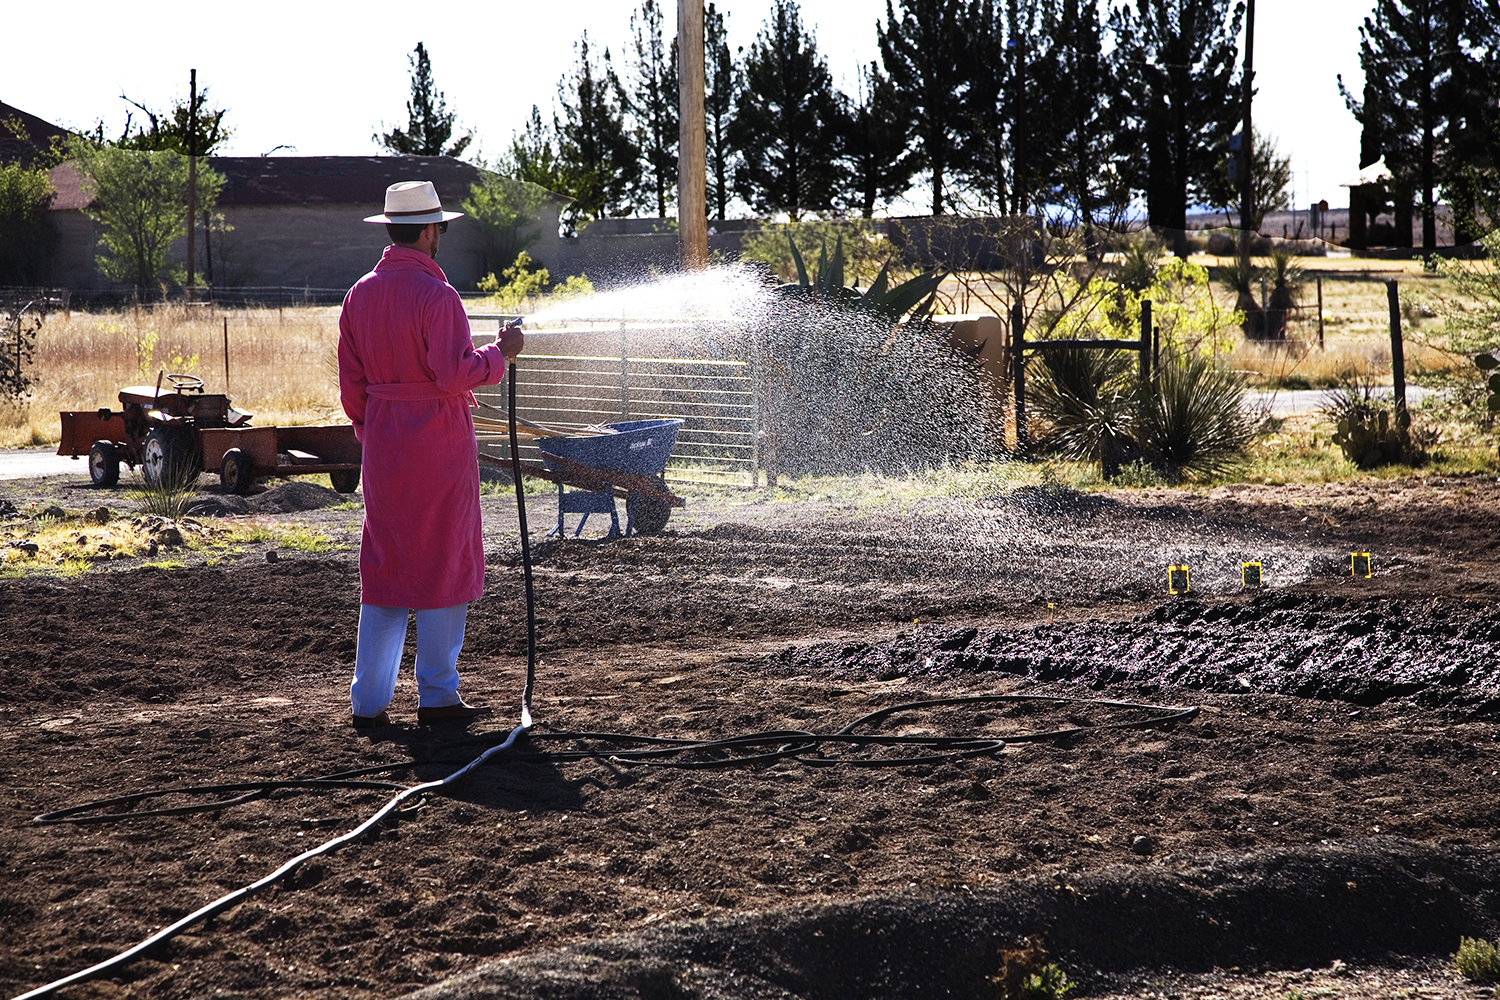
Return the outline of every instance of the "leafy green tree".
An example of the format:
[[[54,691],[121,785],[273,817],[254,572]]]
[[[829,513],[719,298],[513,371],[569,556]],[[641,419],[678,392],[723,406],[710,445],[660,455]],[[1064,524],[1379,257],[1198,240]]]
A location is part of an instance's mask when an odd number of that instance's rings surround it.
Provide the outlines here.
[[[640,151],[625,121],[626,96],[607,49],[597,63],[591,55],[586,31],[575,47],[577,62],[572,74],[559,82],[557,94],[562,116],[553,118],[560,176],[566,180],[569,189],[560,192],[573,199],[563,217],[570,229],[580,228],[592,219],[629,216],[635,211],[640,179]]]
[[[1347,107],[1380,145],[1404,204],[1410,204],[1408,191],[1418,195],[1422,219],[1422,247],[1430,251],[1436,247],[1437,190],[1443,179],[1442,165],[1450,140],[1460,133],[1465,118],[1482,132],[1469,138],[1476,149],[1485,146],[1483,131],[1489,128],[1482,102],[1485,86],[1469,87],[1485,75],[1476,71],[1475,51],[1493,50],[1499,40],[1493,35],[1494,18],[1479,0],[1379,0],[1361,28],[1360,60],[1366,84],[1359,100],[1338,80]],[[1397,242],[1407,245],[1402,233]]]
[[[1254,216],[1247,227],[1242,219],[1237,229],[1259,230],[1266,212],[1284,210],[1291,206],[1288,190],[1292,177],[1290,156],[1281,156],[1273,140],[1255,128],[1250,170],[1253,190]],[[1204,184],[1204,203],[1230,216],[1239,212],[1241,207],[1240,181],[1228,177],[1228,165],[1231,154],[1226,147],[1219,163],[1219,168]]]
[[[932,215],[942,215],[945,210],[945,184],[949,176],[950,160],[964,125],[963,97],[969,77],[963,0],[898,0],[900,12],[887,0],[886,24],[876,26],[882,62],[894,94],[903,98],[902,119],[911,123],[921,165],[930,177]]]
[[[170,258],[172,243],[186,235],[182,196],[188,185],[188,158],[170,150],[142,151],[111,145],[97,145],[81,140],[73,143],[72,153],[84,175],[92,203],[85,213],[103,228],[100,244],[104,250],[96,259],[102,273],[112,281],[146,290],[168,283],[180,283],[185,275],[181,263]],[[204,165],[197,170],[197,200],[200,205],[213,205],[223,185],[225,177]]]
[[[711,197],[709,201],[714,208],[714,218],[725,219],[732,172],[735,165],[735,154],[729,142],[728,132],[736,104],[740,73],[728,46],[725,19],[727,15],[719,11],[711,1],[705,8],[704,40],[705,48],[705,93],[706,153]]]
[[[631,17],[633,78],[629,99],[629,109],[637,123],[643,160],[643,193],[655,199],[658,218],[666,218],[668,202],[675,201],[678,168],[677,151],[679,136],[677,49],[675,35],[669,43],[664,37],[662,8],[658,0],[644,0]]]
[[[160,113],[122,94],[122,99],[145,114],[150,127],[132,126],[132,115],[128,115],[121,135],[114,144],[122,148],[143,151],[169,151],[188,156],[207,156],[231,137],[232,131],[225,123],[226,110],[207,106],[208,88],[204,87],[196,93],[196,105],[178,100],[169,111]],[[213,283],[213,259],[209,242],[211,234],[232,229],[213,204],[197,202],[205,237],[203,253],[206,266],[204,274],[209,284]]]
[[[481,169],[479,177],[471,186],[468,195],[461,203],[462,210],[483,228],[486,240],[482,273],[493,273],[513,264],[522,253],[540,237],[541,231],[536,225],[536,211],[545,204],[549,196],[547,190],[536,184]]]
[[[17,162],[0,164],[0,285],[39,285],[45,282],[52,253],[59,236],[51,223],[49,211],[56,192],[46,169],[50,162],[49,158],[41,157],[30,163]],[[19,121],[6,121],[0,125],[22,139],[26,131]]]
[[[1130,120],[1128,140],[1145,153],[1145,197],[1149,224],[1173,232],[1175,253],[1186,255],[1186,217],[1188,205],[1201,202],[1219,167],[1219,156],[1241,115],[1237,38],[1244,15],[1244,3],[1227,0],[1134,0],[1134,6],[1115,9],[1112,27],[1120,49],[1121,65],[1129,70],[1123,90],[1135,111]]]
[[[405,129],[395,128],[388,132],[375,134],[374,140],[385,151],[399,155],[460,157],[474,139],[471,132],[450,143],[454,130],[456,115],[447,109],[444,93],[436,90],[429,55],[420,41],[409,58],[411,66],[411,96],[407,103],[408,123]]]
[[[841,144],[842,158],[848,177],[846,201],[865,218],[871,218],[878,202],[888,203],[905,192],[915,171],[916,155],[908,148],[910,132],[901,98],[893,81],[883,75],[873,61],[863,70],[857,103],[846,100],[846,131]]]
[[[804,29],[796,0],[774,0],[772,11],[745,57],[745,82],[730,130],[730,140],[742,161],[734,179],[737,193],[759,213],[785,212],[794,222],[807,212],[831,210],[844,173],[838,161],[840,136],[843,132],[839,105],[825,59],[817,52],[815,39]]]

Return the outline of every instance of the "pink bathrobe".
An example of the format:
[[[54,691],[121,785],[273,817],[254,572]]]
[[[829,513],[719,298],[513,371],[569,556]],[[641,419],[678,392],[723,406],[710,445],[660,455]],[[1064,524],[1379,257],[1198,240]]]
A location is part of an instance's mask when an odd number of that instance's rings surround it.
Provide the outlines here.
[[[484,567],[475,436],[468,403],[471,388],[501,382],[506,362],[498,344],[475,350],[461,299],[434,260],[417,250],[393,245],[386,249],[379,264],[346,294],[341,315],[338,354],[341,403],[363,445],[362,472],[365,516],[360,554],[361,604],[430,610],[470,602],[483,595]]]

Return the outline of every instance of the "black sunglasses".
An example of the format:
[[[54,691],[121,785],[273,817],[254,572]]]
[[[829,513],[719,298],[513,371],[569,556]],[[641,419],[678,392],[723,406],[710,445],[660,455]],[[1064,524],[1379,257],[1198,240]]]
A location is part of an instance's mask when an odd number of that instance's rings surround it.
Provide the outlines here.
[[[447,221],[443,221],[437,224],[441,233],[446,233],[448,229],[449,224]]]

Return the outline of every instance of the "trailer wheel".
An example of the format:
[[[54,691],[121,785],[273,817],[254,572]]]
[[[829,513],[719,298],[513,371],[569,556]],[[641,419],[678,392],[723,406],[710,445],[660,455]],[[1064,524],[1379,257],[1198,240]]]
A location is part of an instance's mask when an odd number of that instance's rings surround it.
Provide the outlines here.
[[[229,448],[223,455],[219,471],[221,488],[224,492],[239,495],[247,493],[253,481],[253,464],[249,456],[240,448]]]
[[[632,492],[627,501],[631,508],[630,527],[633,534],[650,535],[660,534],[666,528],[671,512],[670,504],[666,501],[637,492]],[[661,490],[666,491],[666,485],[663,477],[657,476],[652,479]]]
[[[89,451],[89,472],[91,481],[95,487],[106,488],[114,486],[118,483],[120,468],[118,450],[112,442],[101,440],[93,443]]]
[[[142,449],[142,477],[148,487],[174,489],[192,484],[201,472],[201,456],[195,452],[187,433],[174,427],[158,426],[149,431]]]
[[[357,490],[360,479],[360,468],[341,470],[334,470],[329,473],[332,488],[337,492],[343,494],[353,493]]]

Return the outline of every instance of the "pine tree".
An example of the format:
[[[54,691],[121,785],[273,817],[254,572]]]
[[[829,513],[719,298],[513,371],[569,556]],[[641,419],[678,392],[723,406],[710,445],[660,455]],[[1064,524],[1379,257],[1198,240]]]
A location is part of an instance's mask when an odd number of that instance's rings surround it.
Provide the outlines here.
[[[963,0],[899,0],[900,13],[887,1],[886,24],[877,28],[882,63],[896,93],[904,98],[906,119],[914,124],[913,131],[922,164],[930,178],[932,215],[942,215],[945,210],[945,184],[949,179],[950,159],[964,124],[962,100],[966,88],[967,68]]]
[[[862,71],[858,101],[849,102],[845,114],[847,130],[840,145],[848,179],[846,202],[864,218],[872,218],[877,203],[891,201],[905,192],[914,173],[915,155],[909,148],[910,131],[903,104],[893,82],[872,62]]]
[[[735,157],[729,142],[728,130],[733,117],[739,80],[739,72],[728,46],[725,15],[717,10],[713,2],[706,4],[704,29],[706,70],[705,81],[706,153],[710,186],[710,202],[714,209],[713,216],[719,220],[725,219],[731,175],[735,165]]]
[[[1379,0],[1360,30],[1360,59],[1366,82],[1362,98],[1356,99],[1339,79],[1340,89],[1351,112],[1380,144],[1400,206],[1410,204],[1408,192],[1417,194],[1421,206],[1423,250],[1436,248],[1437,189],[1443,178],[1441,164],[1465,120],[1478,124],[1480,145],[1485,128],[1472,83],[1480,77],[1475,68],[1473,28],[1493,23],[1478,0]],[[1483,48],[1494,49],[1495,37],[1478,40]],[[1409,245],[1405,238],[1398,228],[1398,245]]]
[[[593,219],[630,216],[635,210],[640,178],[640,150],[625,122],[626,97],[607,48],[597,64],[591,56],[586,31],[575,47],[578,61],[571,78],[566,77],[558,84],[558,100],[562,116],[554,118],[554,132],[558,141],[557,160],[571,190],[562,192],[573,199],[564,214],[564,222],[573,230]]]
[[[961,139],[961,175],[989,212],[1017,216],[1031,213],[1045,202],[1057,147],[1054,90],[1060,85],[1047,60],[1048,43],[1043,35],[1043,18],[1052,0],[974,0],[965,11],[967,86],[963,101],[964,128]]]
[[[786,212],[794,222],[807,212],[831,209],[841,185],[838,142],[841,133],[840,110],[825,59],[818,53],[815,40],[804,29],[796,0],[774,0],[772,13],[759,32],[745,59],[745,87],[739,98],[730,132],[731,143],[742,161],[735,175],[736,192],[760,213]]]
[[[1096,249],[1095,228],[1119,223],[1128,210],[1137,178],[1138,159],[1121,143],[1125,113],[1118,85],[1120,70],[1107,53],[1098,0],[1062,0],[1047,12],[1041,36],[1047,41],[1042,63],[1047,66],[1051,170],[1046,180],[1048,202],[1066,207],[1085,231],[1091,251]]]
[[[628,107],[636,122],[643,162],[643,194],[654,197],[658,218],[666,218],[668,202],[675,201],[677,178],[677,149],[679,138],[677,47],[675,35],[669,43],[664,40],[662,8],[658,0],[644,0],[631,17],[633,78]]]
[[[409,58],[411,66],[411,97],[407,103],[408,125],[404,130],[398,128],[374,137],[379,147],[393,154],[427,156],[460,156],[473,140],[472,132],[448,144],[454,130],[455,114],[447,110],[444,94],[436,90],[430,60],[423,43],[419,42]]]
[[[1244,13],[1243,3],[1226,0],[1135,0],[1135,8],[1116,8],[1113,25],[1124,67],[1128,68],[1123,89],[1135,111],[1129,124],[1128,140],[1145,153],[1145,194],[1149,224],[1172,231],[1175,253],[1186,255],[1186,217],[1188,204],[1202,201],[1230,136],[1241,116],[1237,39]]]
[[[551,192],[571,197],[572,183],[558,159],[554,129],[543,122],[538,106],[533,105],[524,130],[518,134],[514,134],[509,148],[501,157],[497,168],[498,172],[517,180],[537,185]]]

